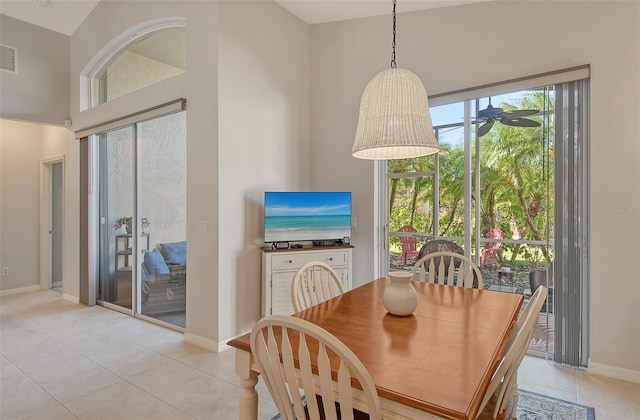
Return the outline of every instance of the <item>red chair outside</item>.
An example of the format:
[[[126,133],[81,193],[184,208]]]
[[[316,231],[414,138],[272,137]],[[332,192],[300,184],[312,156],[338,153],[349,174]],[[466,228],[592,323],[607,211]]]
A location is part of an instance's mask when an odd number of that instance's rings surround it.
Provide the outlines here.
[[[490,262],[494,264],[500,270],[500,265],[497,260],[496,257],[502,246],[502,242],[486,242],[482,251],[480,263],[480,268],[483,268],[486,263]],[[495,228],[487,233],[486,238],[497,239],[504,239],[505,237],[503,232],[499,229]]]
[[[399,241],[402,251],[401,255],[401,259],[403,266],[407,266],[407,257],[417,257],[419,253],[417,246],[417,240],[415,236],[399,236]],[[413,226],[409,225],[405,225],[399,229],[399,232],[417,233],[417,230]]]

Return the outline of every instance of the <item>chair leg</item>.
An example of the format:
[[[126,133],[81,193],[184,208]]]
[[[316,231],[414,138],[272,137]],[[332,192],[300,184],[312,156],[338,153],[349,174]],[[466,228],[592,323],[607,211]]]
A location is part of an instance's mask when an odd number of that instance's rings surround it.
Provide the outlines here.
[[[511,398],[510,402],[511,406],[507,406],[505,409],[506,415],[507,413],[507,418],[512,419],[517,419],[517,407],[519,400],[519,395],[517,387],[517,372],[516,377],[514,381],[515,385],[511,389]]]

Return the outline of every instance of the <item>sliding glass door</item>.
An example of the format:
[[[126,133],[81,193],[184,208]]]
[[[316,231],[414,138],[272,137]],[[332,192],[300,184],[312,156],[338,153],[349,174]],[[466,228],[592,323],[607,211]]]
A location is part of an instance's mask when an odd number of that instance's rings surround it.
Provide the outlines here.
[[[133,126],[127,127],[94,136],[99,149],[99,177],[100,181],[99,208],[101,220],[99,227],[99,274],[97,292],[97,300],[110,303],[126,309],[132,309],[133,283],[133,269],[137,255],[133,252],[136,238],[132,234],[132,225],[130,221],[135,212],[135,131]]]
[[[96,197],[99,216],[98,231],[98,266],[96,298],[99,303],[133,314],[145,316],[185,328],[186,307],[186,112],[178,112],[132,124],[119,129],[97,134],[90,137],[97,151],[95,158],[98,180]]]
[[[565,83],[480,97],[433,107],[430,111],[441,149],[438,155],[411,159],[387,161],[383,197],[387,198],[388,255],[389,270],[411,270],[417,258],[425,253],[442,250],[460,252],[473,259],[481,269],[485,290],[522,294],[526,301],[540,284],[549,287],[549,298],[539,319],[529,351],[551,356],[562,362],[568,359],[558,356],[557,350],[567,347],[566,342],[577,340],[586,346],[586,324],[578,321],[585,318],[586,272],[581,266],[582,248],[556,253],[557,243],[566,244],[567,236],[586,238],[584,199],[570,194],[582,186],[587,173],[584,147],[586,120],[585,93],[574,90],[569,94]],[[562,307],[562,319],[556,319],[555,301],[566,301],[557,291],[556,273],[561,273],[560,283],[567,281],[566,273],[570,273],[572,288],[584,299],[571,301],[571,308]],[[567,204],[580,213],[581,226],[571,226],[565,215]],[[559,329],[571,331],[560,341],[553,333]],[[556,127],[557,116],[565,116],[561,120],[563,127]],[[573,357],[570,364],[578,365],[583,362]],[[562,216],[562,225],[557,225],[554,219]],[[567,177],[569,170],[580,177]],[[563,210],[555,210],[559,199]],[[555,178],[559,173],[562,179],[558,185]],[[576,184],[567,188],[567,179]],[[570,168],[566,168],[568,162],[574,162]]]
[[[138,124],[138,180],[138,199],[141,228],[146,236],[145,246],[149,244],[148,250],[143,252],[143,260],[140,265],[141,291],[137,307],[138,313],[185,328],[186,302],[186,278],[187,274],[186,243],[186,112],[181,112]]]

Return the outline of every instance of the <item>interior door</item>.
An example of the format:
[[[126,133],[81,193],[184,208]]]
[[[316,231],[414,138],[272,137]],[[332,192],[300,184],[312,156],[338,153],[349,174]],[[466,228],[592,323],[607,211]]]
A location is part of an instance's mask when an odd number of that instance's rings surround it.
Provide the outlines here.
[[[56,162],[51,165],[51,284],[53,288],[61,288],[62,284],[62,260],[63,238],[63,166],[62,162]]]

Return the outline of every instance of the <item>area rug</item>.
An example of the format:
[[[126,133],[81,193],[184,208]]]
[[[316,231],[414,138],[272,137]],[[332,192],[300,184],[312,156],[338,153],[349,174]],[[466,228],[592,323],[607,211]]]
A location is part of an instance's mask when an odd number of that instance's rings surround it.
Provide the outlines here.
[[[520,396],[517,408],[517,420],[595,420],[595,411],[593,407],[578,404],[519,389]],[[276,414],[271,420],[281,420],[280,414]]]
[[[528,391],[519,389],[520,396],[517,408],[517,420],[595,420],[595,409],[591,407],[562,400]]]

